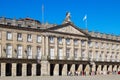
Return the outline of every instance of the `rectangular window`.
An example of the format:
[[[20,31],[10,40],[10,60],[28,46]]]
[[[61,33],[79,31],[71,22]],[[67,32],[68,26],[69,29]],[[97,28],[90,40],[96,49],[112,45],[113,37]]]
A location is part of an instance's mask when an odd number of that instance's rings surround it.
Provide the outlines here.
[[[58,39],[58,43],[61,44],[62,44],[62,38],[60,36]]]
[[[23,46],[19,45],[17,47],[17,54],[18,58],[22,58],[22,47]]]
[[[68,37],[66,40],[66,44],[70,44],[70,39]]]
[[[76,38],[74,41],[74,45],[78,45],[78,40]]]
[[[85,46],[85,41],[83,40],[81,40],[81,45],[84,46]]]
[[[74,57],[77,58],[78,50],[79,49],[75,49],[74,52]]]
[[[93,47],[93,45],[91,41],[88,42],[89,47]]]
[[[40,35],[37,35],[37,41],[39,44],[42,40]]]
[[[27,48],[27,53],[28,59],[32,58],[32,46],[28,45]]]
[[[7,40],[12,40],[12,33],[11,32],[7,32]]]
[[[29,34],[27,36],[27,41],[30,42],[32,41],[32,36],[33,35]]]
[[[59,57],[63,57],[63,52],[61,47],[59,50]]]
[[[22,41],[22,33],[17,33],[17,39],[18,41]]]
[[[41,47],[38,46],[37,49],[37,59],[41,59]]]
[[[21,24],[18,24],[18,27],[21,27]]]
[[[98,48],[99,48],[99,43],[97,42],[95,42],[95,47]]]
[[[96,60],[99,60],[99,53],[100,52],[96,51]]]
[[[81,57],[84,58],[85,58],[85,50],[82,50],[82,52]]]
[[[67,49],[66,52],[66,57],[69,58],[70,56],[70,49]]]
[[[6,48],[6,52],[7,58],[12,58],[12,45],[11,44],[7,44]]]
[[[49,37],[50,43],[54,43],[54,38],[55,37],[51,36]]]
[[[54,48],[50,48],[50,58],[53,59],[54,59],[55,55],[54,52]]]

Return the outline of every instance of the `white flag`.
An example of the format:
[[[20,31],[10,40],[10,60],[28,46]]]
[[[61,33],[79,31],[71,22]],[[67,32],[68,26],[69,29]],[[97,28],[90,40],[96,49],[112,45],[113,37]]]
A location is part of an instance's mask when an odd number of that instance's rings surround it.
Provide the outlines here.
[[[83,19],[84,22],[87,18],[87,15],[85,15]]]

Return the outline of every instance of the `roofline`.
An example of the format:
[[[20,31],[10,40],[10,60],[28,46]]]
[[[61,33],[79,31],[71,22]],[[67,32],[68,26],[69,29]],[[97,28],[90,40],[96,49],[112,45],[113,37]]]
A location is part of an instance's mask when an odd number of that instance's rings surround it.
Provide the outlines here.
[[[32,28],[22,27],[14,26],[10,25],[12,26],[8,25],[0,24],[0,28],[14,29],[19,30],[29,31],[38,32],[48,32],[62,34],[76,36],[85,37],[89,39],[89,40],[93,39],[102,40],[116,42],[120,42],[120,40],[115,40],[102,38],[94,37],[88,36],[90,37],[86,36],[77,34],[67,33],[55,31],[47,30],[38,29]]]

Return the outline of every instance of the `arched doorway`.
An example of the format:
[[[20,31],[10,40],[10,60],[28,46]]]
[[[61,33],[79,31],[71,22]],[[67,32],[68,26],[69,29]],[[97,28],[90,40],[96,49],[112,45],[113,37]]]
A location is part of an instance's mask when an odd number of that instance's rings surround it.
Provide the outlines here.
[[[12,72],[12,69],[11,71],[12,67],[12,64],[11,63],[7,63],[6,66],[6,76],[11,76]]]
[[[61,77],[63,69],[63,64],[59,64],[59,74]]]
[[[31,64],[27,64],[27,76],[31,76],[32,74],[32,65]]]
[[[41,75],[41,66],[42,65],[38,64],[36,66],[36,75],[39,76]]]
[[[16,69],[17,76],[22,76],[22,65],[23,64],[19,63],[17,65],[17,71]]]
[[[50,64],[50,76],[53,76],[55,64]]]

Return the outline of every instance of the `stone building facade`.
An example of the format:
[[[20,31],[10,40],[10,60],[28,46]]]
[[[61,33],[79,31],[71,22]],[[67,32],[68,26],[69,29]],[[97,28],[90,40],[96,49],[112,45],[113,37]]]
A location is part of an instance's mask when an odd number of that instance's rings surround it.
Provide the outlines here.
[[[101,74],[107,74],[107,72],[120,71],[120,36],[118,36],[107,34],[96,32],[91,32],[83,30],[74,25],[70,20],[70,16],[67,15],[64,22],[60,25],[48,24],[41,24],[39,21],[28,18],[16,20],[17,19],[12,19],[0,18],[0,75],[3,76],[64,76],[68,75],[68,71],[69,72],[73,73],[77,71],[79,75],[82,71],[83,72],[87,75],[91,75],[91,72],[95,72],[96,75]]]

